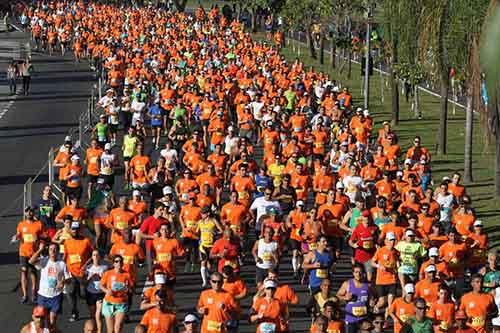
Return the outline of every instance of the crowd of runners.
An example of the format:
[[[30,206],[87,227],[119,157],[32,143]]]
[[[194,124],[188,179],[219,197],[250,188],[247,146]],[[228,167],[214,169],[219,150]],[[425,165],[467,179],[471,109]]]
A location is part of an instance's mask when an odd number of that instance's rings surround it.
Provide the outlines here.
[[[106,83],[105,95],[96,104],[101,114],[87,151],[75,148],[68,136],[54,159],[63,196],[56,199],[48,185],[36,205],[27,208],[11,242],[19,242],[22,303],[34,304],[33,319],[21,332],[55,332],[65,298],[71,309],[70,322],[79,320],[80,297],[85,299],[93,320],[86,321],[86,331],[122,333],[138,283],[146,285],[139,308],[144,312],[135,332],[174,332],[181,321],[186,332],[235,333],[243,319],[254,325],[257,333],[291,333],[289,306],[300,302],[294,288],[308,286],[310,299],[300,307],[311,317],[310,333],[369,332],[499,332],[500,275],[496,251],[489,251],[488,240],[458,171],[440,180],[431,176],[432,157],[422,138],[414,135],[410,149],[402,150],[398,135],[387,122],[377,125],[368,111],[356,106],[349,90],[327,74],[305,68],[299,59],[290,63],[279,53],[280,35],[276,46],[254,41],[238,21],[228,21],[215,7],[207,11],[199,7],[192,15],[145,7],[129,8],[90,2],[40,2],[23,12],[20,18],[31,32],[36,47],[49,53],[73,51],[76,61],[88,61]],[[176,272],[200,273],[200,298],[186,318],[176,318]],[[345,257],[352,265],[352,275],[333,291],[332,281],[338,281],[337,263]],[[294,284],[283,283],[280,267],[292,263]],[[238,275],[243,265],[252,267],[256,278],[246,282]],[[250,309],[240,305],[243,299],[252,298]],[[147,281],[140,280],[146,270]]]

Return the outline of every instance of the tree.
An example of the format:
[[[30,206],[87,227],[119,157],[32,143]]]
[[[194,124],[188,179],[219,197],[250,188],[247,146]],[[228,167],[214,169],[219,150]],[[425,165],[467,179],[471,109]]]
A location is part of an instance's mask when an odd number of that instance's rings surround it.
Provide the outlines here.
[[[500,50],[497,43],[500,38],[500,5],[497,0],[491,0],[487,13],[485,21],[486,23],[482,40],[480,58],[481,64],[486,75],[486,81],[489,101],[487,106],[488,110],[488,114],[489,134],[493,136],[496,142],[495,147],[496,160],[495,167],[495,197],[500,198]]]
[[[175,6],[177,11],[180,12],[184,12],[185,9],[187,4],[187,0],[173,0],[173,2]]]

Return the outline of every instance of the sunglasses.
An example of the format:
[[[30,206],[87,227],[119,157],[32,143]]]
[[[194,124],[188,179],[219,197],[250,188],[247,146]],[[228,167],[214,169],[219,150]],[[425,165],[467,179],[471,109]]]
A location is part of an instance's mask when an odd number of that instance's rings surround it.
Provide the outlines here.
[[[197,322],[195,321],[185,321],[184,324],[187,325],[193,325]]]
[[[222,280],[211,280],[211,282],[215,284],[219,284],[222,283]]]
[[[122,260],[115,260],[114,263],[122,263]]]
[[[421,310],[426,310],[426,307],[416,307],[416,309]]]
[[[372,323],[379,325],[377,324],[382,324],[385,322],[381,321],[375,321]]]

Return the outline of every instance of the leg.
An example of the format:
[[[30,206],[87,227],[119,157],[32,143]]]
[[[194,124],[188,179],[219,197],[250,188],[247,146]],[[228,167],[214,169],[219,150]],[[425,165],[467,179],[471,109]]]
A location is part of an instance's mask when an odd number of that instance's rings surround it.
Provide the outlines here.
[[[122,333],[124,320],[125,320],[125,313],[119,312],[118,311],[115,315],[114,328],[114,333]]]
[[[106,328],[106,332],[111,333],[115,332],[114,331],[114,317],[111,316],[107,317],[106,315],[105,320]]]
[[[101,313],[102,309],[102,300],[97,302],[95,306],[95,318],[97,329],[97,333],[101,333],[102,331],[102,317]]]
[[[20,280],[21,284],[22,300],[24,302],[26,301],[27,297],[27,282],[28,284],[27,277],[27,267],[23,266],[22,268],[21,266],[21,275]]]

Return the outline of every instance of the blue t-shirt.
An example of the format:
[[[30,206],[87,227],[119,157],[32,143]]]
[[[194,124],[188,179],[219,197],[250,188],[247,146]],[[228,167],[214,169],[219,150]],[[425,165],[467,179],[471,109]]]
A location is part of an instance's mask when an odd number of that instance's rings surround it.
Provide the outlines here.
[[[254,195],[254,198],[260,197],[264,196],[264,190],[266,187],[270,187],[272,185],[272,181],[270,177],[266,176],[261,176],[257,174],[255,177],[255,180],[257,191]]]
[[[151,118],[151,125],[154,126],[161,126],[163,123],[163,111],[159,106],[155,104],[156,105],[151,106],[149,109],[148,113]]]

